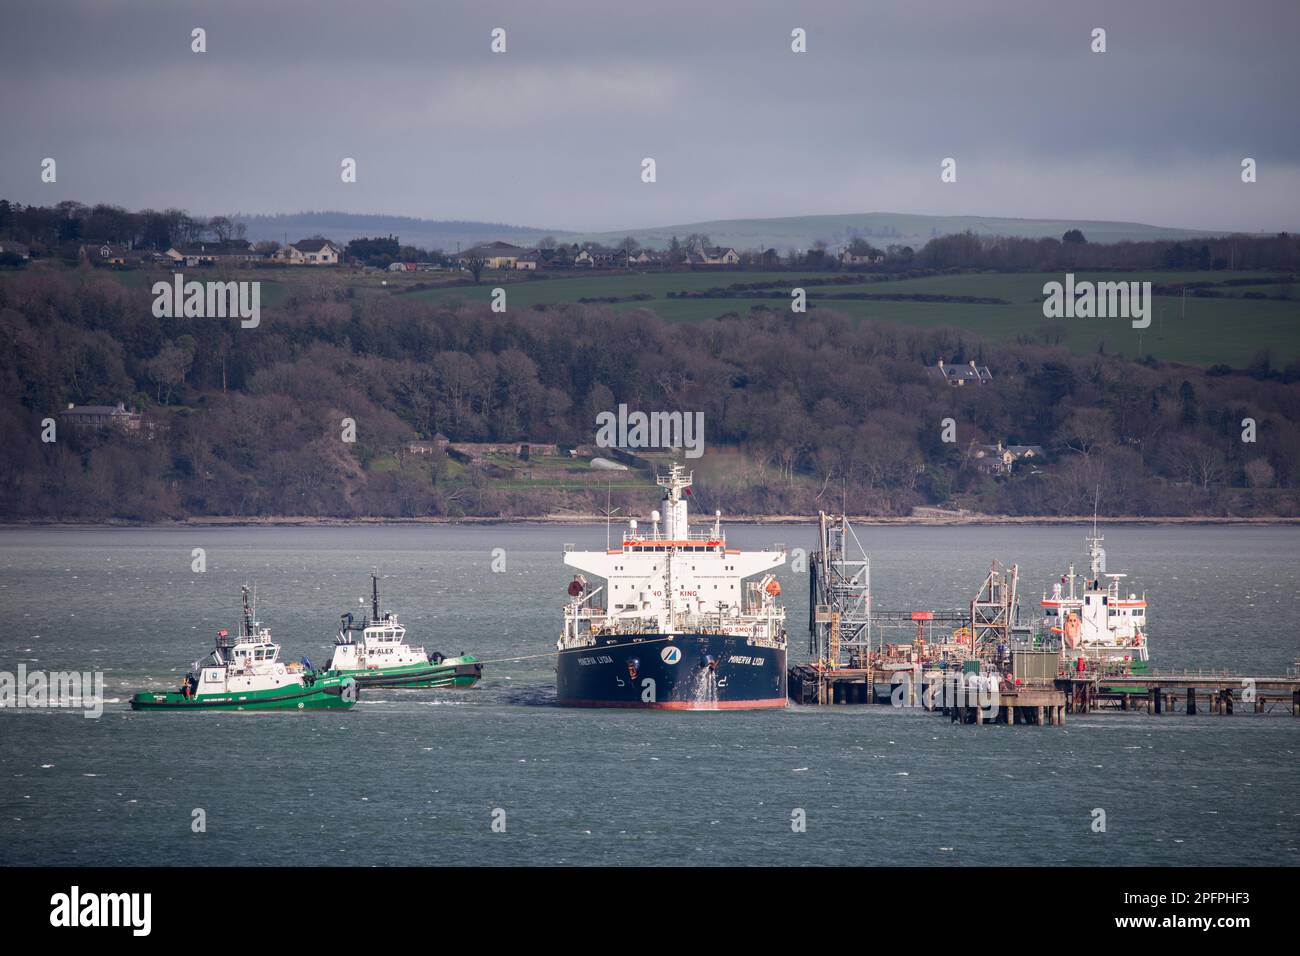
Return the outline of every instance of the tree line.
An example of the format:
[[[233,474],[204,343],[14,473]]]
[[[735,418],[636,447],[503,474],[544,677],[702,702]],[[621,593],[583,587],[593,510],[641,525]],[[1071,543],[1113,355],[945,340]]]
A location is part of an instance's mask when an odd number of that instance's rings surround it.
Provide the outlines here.
[[[808,249],[738,248],[742,268],[893,272],[921,269],[973,269],[1024,272],[1060,272],[1073,270],[1300,271],[1300,237],[1285,232],[1274,235],[1240,234],[1189,240],[1158,240],[1092,243],[1080,229],[1070,229],[1059,239],[988,236],[967,232],[930,238],[920,249],[894,242],[879,248],[860,235],[842,237],[846,249],[870,262],[843,263],[829,241],[817,240]],[[80,243],[110,242],[163,252],[171,245],[244,239],[247,229],[237,216],[200,217],[178,208],[132,211],[113,205],[66,201],[50,206],[24,205],[0,198],[0,238],[26,243],[36,255],[75,260]],[[395,261],[448,262],[442,250],[428,250],[401,244],[398,236],[357,237],[348,244],[347,255],[363,263],[383,268]],[[693,233],[680,239],[674,235],[659,257],[668,266],[684,265],[691,247],[714,245],[708,234]],[[635,253],[642,245],[630,235],[608,249]],[[552,236],[537,243],[546,250],[561,244]],[[260,251],[274,251],[278,242],[257,243]]]
[[[441,434],[454,441],[592,443],[597,413],[618,407],[704,413],[706,454],[698,463],[700,503],[732,513],[801,513],[845,502],[855,512],[898,516],[918,505],[959,503],[993,512],[1052,515],[1089,513],[1096,488],[1108,513],[1159,515],[1296,514],[1300,485],[1300,368],[1202,369],[1071,352],[1035,341],[993,346],[968,331],[856,322],[822,307],[804,315],[766,309],[694,324],[667,324],[645,309],[616,314],[599,305],[564,305],[499,315],[479,306],[352,290],[341,277],[306,277],[251,330],[231,320],[154,318],[148,291],[95,272],[43,267],[0,276],[0,346],[9,360],[0,367],[0,513],[10,519],[155,520],[199,515],[437,516],[539,514],[557,509],[603,510],[605,491],[505,490],[487,476],[435,454],[407,454],[408,443]],[[56,442],[42,442],[42,423],[67,405],[122,402],[143,412],[150,427],[134,433],[60,428]],[[1003,478],[989,475],[976,454],[980,444],[1044,445],[1046,462]],[[988,365],[994,381],[982,386],[949,387],[930,371],[940,361]],[[340,440],[343,419],[356,422],[356,442]],[[945,418],[955,422],[956,441],[943,441]],[[1254,422],[1255,441],[1242,441],[1246,419]],[[640,495],[623,503],[638,512],[648,505]]]

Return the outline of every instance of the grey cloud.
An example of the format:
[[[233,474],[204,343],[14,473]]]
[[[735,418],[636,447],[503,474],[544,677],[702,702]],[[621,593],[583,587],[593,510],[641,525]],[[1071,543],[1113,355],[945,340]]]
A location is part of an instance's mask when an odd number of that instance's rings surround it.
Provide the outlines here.
[[[201,213],[324,209],[507,221],[560,229],[598,230],[715,218],[885,210],[954,214],[1141,219],[1165,225],[1247,229],[1294,228],[1300,212],[1300,126],[1294,122],[1300,6],[1288,0],[1227,5],[1199,0],[1052,5],[1030,2],[647,3],[639,6],[552,0],[545,3],[152,3],[55,0],[6,8],[0,38],[1,85],[0,195],[26,202],[72,198],[137,206],[182,205]],[[1243,155],[1260,161],[1260,182],[1244,188],[1235,172]],[[943,187],[936,172],[942,156],[959,158],[959,182]],[[488,53],[488,30],[505,26],[511,50],[502,57]],[[46,155],[59,159],[59,184],[39,184],[39,161]],[[343,156],[358,158],[359,183],[345,187],[337,177]],[[796,25],[809,30],[809,54],[789,53],[789,31]],[[659,182],[649,187],[638,180],[642,156],[658,160]],[[209,54],[189,53],[192,26],[208,29]],[[1107,28],[1109,53],[1088,53],[1089,30]]]

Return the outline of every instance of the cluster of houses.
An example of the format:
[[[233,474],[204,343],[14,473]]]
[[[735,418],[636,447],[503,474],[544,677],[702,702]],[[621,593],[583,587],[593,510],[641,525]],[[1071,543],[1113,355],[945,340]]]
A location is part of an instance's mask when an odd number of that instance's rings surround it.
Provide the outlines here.
[[[85,244],[80,247],[80,256],[84,261],[104,266],[154,264],[192,267],[223,264],[274,263],[289,265],[337,265],[344,259],[344,249],[328,239],[312,238],[286,245],[269,254],[257,250],[246,240],[231,240],[171,246],[164,252],[135,249],[123,244],[105,242]],[[455,255],[452,261],[461,268],[472,268],[476,263],[483,268],[495,270],[590,269],[664,265],[670,263],[665,255],[651,250],[604,249],[598,246],[570,244],[547,248],[525,248],[501,240],[477,246]],[[741,257],[735,248],[697,244],[688,249],[685,264],[705,266],[733,266],[741,264]],[[390,272],[438,271],[442,267],[434,263],[394,262],[387,267]]]
[[[976,444],[972,449],[972,455],[977,466],[988,473],[996,475],[1009,475],[1015,470],[1026,467],[1031,467],[1042,461],[1047,453],[1041,445],[1022,445],[1018,444],[1006,445],[999,442],[995,445]]]
[[[653,250],[608,249],[592,245],[562,244],[548,248],[525,248],[501,240],[477,246],[457,254],[453,260],[464,269],[477,261],[485,268],[499,270],[576,269],[625,268],[636,266],[662,266],[675,264],[668,254]],[[691,266],[716,267],[739,266],[745,258],[732,246],[708,246],[696,241],[688,247],[679,262]],[[885,260],[884,254],[870,248],[856,253],[846,246],[837,256],[841,264],[855,266],[878,264]],[[757,255],[756,261],[763,265],[776,265],[781,255],[772,247]]]
[[[1010,444],[999,442],[993,445],[983,444],[972,444],[969,454],[976,466],[988,474],[1006,476],[1027,468],[1036,472],[1036,465],[1045,459],[1046,453],[1042,445]],[[987,384],[994,379],[988,366],[971,361],[965,364],[950,365],[940,359],[935,366],[926,368],[931,377],[942,381],[952,387]]]
[[[779,263],[781,255],[774,249],[745,257],[733,247],[693,243],[676,260],[663,252],[644,249],[609,249],[596,245],[562,244],[546,248],[527,248],[499,240],[473,247],[451,257],[454,264],[461,269],[518,270],[577,270],[686,265],[694,267],[735,267],[748,260],[767,267]],[[164,252],[136,249],[124,244],[104,242],[82,244],[79,256],[88,263],[107,266],[154,265],[191,267],[250,263],[330,266],[345,261],[345,249],[327,238],[310,238],[284,246],[271,253],[258,250],[249,241],[241,239],[173,245]],[[848,266],[872,265],[883,261],[884,256],[873,249],[859,254],[846,247],[837,255],[841,264]],[[435,263],[397,261],[387,266],[390,273],[438,271],[443,267]],[[20,243],[0,242],[0,252],[11,251],[26,259],[30,252]]]
[[[107,243],[84,244],[80,248],[80,258],[92,264],[107,265],[127,265],[156,264],[191,267],[209,265],[272,262],[290,265],[338,265],[342,255],[342,249],[330,240],[313,237],[282,247],[269,255],[255,249],[247,240],[235,239],[217,242],[175,245],[162,252],[134,249],[123,244]]]
[[[591,245],[563,244],[548,248],[526,248],[502,241],[496,241],[471,248],[455,255],[452,259],[464,269],[477,262],[487,269],[509,270],[627,268],[631,266],[653,266],[670,264],[665,254],[650,250],[607,249]],[[741,263],[741,255],[732,247],[710,247],[697,242],[686,251],[685,264],[708,266],[732,266]]]

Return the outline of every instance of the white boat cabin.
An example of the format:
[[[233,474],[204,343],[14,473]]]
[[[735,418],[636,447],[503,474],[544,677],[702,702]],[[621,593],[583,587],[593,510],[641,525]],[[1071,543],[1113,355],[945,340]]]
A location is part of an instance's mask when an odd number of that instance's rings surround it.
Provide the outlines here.
[[[215,647],[189,683],[191,696],[219,695],[276,689],[285,686],[303,686],[305,670],[302,664],[285,664],[279,660],[280,646],[272,640],[270,630],[257,621],[245,586],[243,590],[244,615],[239,634],[233,637],[224,629],[218,632]]]
[[[566,565],[604,580],[605,585],[592,588],[580,574],[571,582],[560,648],[587,646],[604,633],[727,633],[749,637],[756,643],[784,644],[783,627],[785,612],[779,601],[780,587],[771,571],[785,561],[784,550],[743,551],[727,547],[718,512],[711,526],[699,531],[690,529],[686,496],[693,479],[680,465],[673,463],[668,474],[657,477],[664,494],[660,511],[651,512],[651,533],[638,530],[636,520],[630,521],[618,546],[602,551],[580,552],[566,548],[563,558]],[[603,592],[605,607],[597,606],[594,599]],[[754,575],[763,575],[759,581],[745,581]]]
[[[428,656],[424,648],[406,644],[406,628],[399,622],[396,612],[388,611],[378,618],[367,621],[358,635],[347,614],[337,638],[329,669],[346,670],[367,670],[427,664]]]
[[[1063,655],[1068,659],[1080,657],[1112,661],[1148,661],[1147,631],[1147,598],[1131,591],[1126,598],[1120,591],[1125,574],[1105,572],[1105,553],[1101,546],[1102,538],[1095,533],[1089,539],[1091,559],[1091,577],[1084,580],[1081,593],[1076,591],[1076,575],[1073,567],[1054,585],[1050,598],[1045,592],[1041,601],[1045,623],[1053,633],[1061,636]]]

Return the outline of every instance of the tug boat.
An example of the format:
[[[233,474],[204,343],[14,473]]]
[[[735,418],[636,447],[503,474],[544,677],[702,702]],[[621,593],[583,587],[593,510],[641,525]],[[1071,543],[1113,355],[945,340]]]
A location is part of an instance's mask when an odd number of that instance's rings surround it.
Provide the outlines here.
[[[472,656],[447,657],[437,652],[427,653],[423,647],[414,647],[406,643],[406,627],[399,622],[396,612],[386,611],[381,615],[377,573],[372,573],[372,612],[369,620],[356,624],[350,611],[341,615],[341,623],[328,669],[355,680],[361,686],[395,688],[464,688],[473,686],[482,676],[482,664]]]
[[[708,710],[782,708],[787,705],[787,638],[780,586],[771,570],[786,561],[784,550],[741,551],[727,547],[717,511],[711,528],[693,532],[688,526],[687,503],[692,477],[677,463],[656,481],[664,491],[662,510],[651,512],[652,529],[647,535],[631,520],[619,547],[593,552],[564,551],[564,564],[605,579],[605,586],[594,586],[580,573],[570,581],[557,657],[557,695],[560,706]]]
[[[1130,591],[1125,597],[1123,583],[1127,575],[1107,572],[1103,540],[1094,523],[1093,533],[1085,539],[1089,547],[1090,569],[1079,590],[1076,586],[1076,574],[1074,566],[1054,584],[1050,596],[1044,591],[1041,604],[1044,610],[1043,624],[1050,633],[1060,637],[1063,657],[1068,666],[1099,666],[1109,669],[1118,666],[1138,673],[1145,672],[1149,657],[1146,595]]]
[[[188,673],[179,690],[171,692],[139,692],[130,699],[132,710],[297,710],[352,707],[358,698],[357,682],[347,676],[314,671],[306,659],[299,663],[284,663],[279,660],[280,646],[272,641],[270,631],[256,619],[255,600],[250,604],[250,589],[245,585],[242,590],[243,614],[238,635],[232,637],[225,628],[217,632],[215,648],[201,666],[196,661],[195,672]]]

